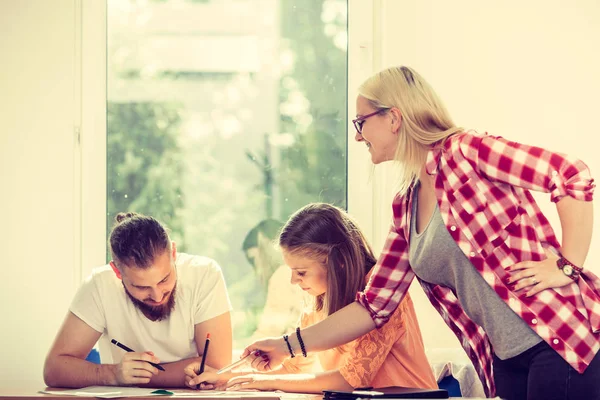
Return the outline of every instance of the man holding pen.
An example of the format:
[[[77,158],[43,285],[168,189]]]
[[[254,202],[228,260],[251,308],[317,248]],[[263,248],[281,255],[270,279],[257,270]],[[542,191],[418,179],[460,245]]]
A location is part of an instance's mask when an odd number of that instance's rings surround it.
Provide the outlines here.
[[[164,227],[154,218],[134,213],[119,213],[116,218],[116,223],[110,235],[110,247],[113,260],[106,266],[96,269],[78,290],[46,359],[44,370],[45,384],[55,387],[81,387],[99,385],[144,385],[162,387],[185,387],[183,370],[186,365],[202,358],[208,332],[217,333],[213,336],[210,353],[206,355],[206,364],[214,368],[221,368],[231,362],[232,336],[230,313],[231,307],[220,267],[211,259],[177,252]],[[102,364],[93,364],[84,359],[99,339]]]

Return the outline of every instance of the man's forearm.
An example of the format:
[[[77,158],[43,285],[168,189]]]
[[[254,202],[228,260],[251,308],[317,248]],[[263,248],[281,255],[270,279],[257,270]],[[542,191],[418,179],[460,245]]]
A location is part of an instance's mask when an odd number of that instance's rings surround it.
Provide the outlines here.
[[[58,356],[51,362],[46,363],[44,374],[44,380],[47,386],[53,387],[78,388],[90,386],[119,386],[116,376],[116,370],[117,364],[96,364],[71,356]],[[186,387],[184,369],[189,363],[199,360],[201,358],[190,358],[171,363],[161,364],[165,371],[159,371],[157,375],[153,376],[148,384],[138,386],[153,387]]]
[[[117,384],[115,370],[115,366],[111,364],[95,364],[73,356],[61,355],[63,356],[57,356],[52,360],[46,362],[44,369],[44,380],[46,384],[51,387],[76,388],[91,386],[113,386]]]
[[[159,387],[182,388],[187,388],[185,383],[186,377],[184,370],[185,367],[194,362],[201,362],[201,357],[191,357],[191,358],[169,363],[160,364],[166,371],[159,371],[159,373],[153,376],[148,384],[141,385],[147,387]]]

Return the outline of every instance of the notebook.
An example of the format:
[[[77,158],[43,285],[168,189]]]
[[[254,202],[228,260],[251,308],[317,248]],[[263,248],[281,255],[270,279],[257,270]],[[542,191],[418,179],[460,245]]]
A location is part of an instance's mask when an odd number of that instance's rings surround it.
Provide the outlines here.
[[[395,398],[400,399],[404,398],[419,399],[423,398],[434,399],[445,399],[449,398],[448,392],[443,389],[424,389],[400,387],[384,387],[386,388],[381,388],[362,390],[356,390],[351,392],[339,391],[323,391],[324,396],[323,397],[324,400],[352,400],[361,398],[362,399],[386,399]]]

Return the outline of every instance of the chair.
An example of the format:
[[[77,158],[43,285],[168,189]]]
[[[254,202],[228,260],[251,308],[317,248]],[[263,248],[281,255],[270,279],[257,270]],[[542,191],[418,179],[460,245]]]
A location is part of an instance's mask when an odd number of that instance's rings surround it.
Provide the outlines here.
[[[448,375],[441,380],[438,384],[438,388],[447,390],[450,397],[462,397],[462,393],[461,393],[459,381],[451,375]]]
[[[94,348],[92,348],[92,350],[90,352],[87,356],[85,360],[96,364],[101,364],[100,358],[100,354],[98,350]]]

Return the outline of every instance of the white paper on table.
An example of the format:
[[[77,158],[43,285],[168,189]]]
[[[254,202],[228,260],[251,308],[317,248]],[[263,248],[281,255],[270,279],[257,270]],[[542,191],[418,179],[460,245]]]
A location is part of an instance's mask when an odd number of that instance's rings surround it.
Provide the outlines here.
[[[280,399],[283,393],[281,392],[244,391],[232,391],[204,390],[179,390],[175,389],[170,391],[174,394],[168,397],[217,397],[225,399],[230,398],[235,398],[246,397],[251,399],[253,397]]]
[[[240,397],[249,399],[256,398],[262,399],[267,398],[275,400],[321,400],[323,395],[292,393],[288,393],[280,391],[260,391],[256,390],[248,391],[235,391],[231,390],[227,391],[208,390],[174,389],[170,390],[174,394],[168,397],[180,398],[191,397],[199,398],[203,397],[212,398],[216,397],[225,400],[229,398],[239,399]]]
[[[49,390],[39,391],[41,393],[66,396],[103,398],[107,399],[129,397],[162,396],[178,398],[194,397],[196,398],[203,397],[212,398],[217,397],[225,399],[229,398],[266,398],[292,400],[317,400],[322,397],[319,395],[285,393],[280,391],[274,392],[250,391],[229,391],[174,389],[166,389],[173,394],[151,393],[159,389],[153,388],[123,387],[104,386],[92,386],[87,388],[64,390]]]
[[[60,391],[56,390],[46,390],[40,391],[40,393],[57,395],[81,397],[112,398],[127,397],[159,396],[163,396],[166,394],[155,393],[151,393],[157,390],[156,388],[120,387],[112,386],[92,386],[78,389],[64,390]]]

